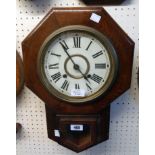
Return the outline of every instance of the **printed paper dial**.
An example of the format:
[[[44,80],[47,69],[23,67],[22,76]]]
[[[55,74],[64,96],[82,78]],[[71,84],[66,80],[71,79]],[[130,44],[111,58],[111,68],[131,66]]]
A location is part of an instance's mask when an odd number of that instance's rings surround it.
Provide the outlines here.
[[[68,31],[70,30],[58,34],[50,40],[48,42],[45,47],[43,51],[44,52],[42,60],[42,68],[44,76],[44,80],[47,86],[51,92],[53,94],[62,99],[72,102],[82,102],[90,100],[99,96],[94,94],[102,94],[98,92],[103,92],[105,84],[106,85],[112,70],[112,56],[109,52],[105,45],[96,37],[87,31],[77,30]]]

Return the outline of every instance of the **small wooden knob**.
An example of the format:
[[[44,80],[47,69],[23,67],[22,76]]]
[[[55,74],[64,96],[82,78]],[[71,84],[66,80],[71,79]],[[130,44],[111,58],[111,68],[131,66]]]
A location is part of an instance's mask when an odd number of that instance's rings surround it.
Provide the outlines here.
[[[16,95],[20,95],[19,94],[21,91],[24,85],[24,76],[23,65],[22,60],[18,52],[16,52]]]

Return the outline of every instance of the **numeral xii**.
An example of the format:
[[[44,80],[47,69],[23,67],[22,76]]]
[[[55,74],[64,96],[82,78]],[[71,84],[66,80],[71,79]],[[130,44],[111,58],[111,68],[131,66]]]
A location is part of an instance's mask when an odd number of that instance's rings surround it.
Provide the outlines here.
[[[73,37],[74,44],[74,48],[81,48],[81,37]]]

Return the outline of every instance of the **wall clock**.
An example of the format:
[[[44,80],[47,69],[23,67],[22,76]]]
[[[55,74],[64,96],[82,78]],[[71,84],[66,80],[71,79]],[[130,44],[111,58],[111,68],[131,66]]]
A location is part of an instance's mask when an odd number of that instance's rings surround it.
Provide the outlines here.
[[[109,134],[110,104],[113,100],[119,96],[125,91],[130,88],[134,45],[134,43],[104,9],[99,7],[86,7],[84,8],[53,8],[24,40],[22,44],[24,63],[26,85],[38,96],[45,102],[48,137],[62,145],[74,151],[79,152],[108,139]]]
[[[102,4],[109,5],[120,4],[124,1],[126,0],[82,0],[87,4]]]

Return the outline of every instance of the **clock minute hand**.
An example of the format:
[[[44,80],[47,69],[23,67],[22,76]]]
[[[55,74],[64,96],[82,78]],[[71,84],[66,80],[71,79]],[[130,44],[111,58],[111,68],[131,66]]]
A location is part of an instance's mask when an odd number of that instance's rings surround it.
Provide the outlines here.
[[[72,58],[67,51],[66,47],[60,42],[61,45],[63,49],[68,56],[69,58],[72,62],[74,66],[75,71],[76,70],[79,70],[79,65],[78,65],[74,62]]]
[[[79,65],[78,65],[74,62],[72,58],[67,51],[66,47],[60,42],[61,45],[65,52],[68,56],[72,62],[74,66],[74,69],[79,71],[81,73],[85,80],[87,80],[90,84],[90,82],[86,76],[84,75],[80,69]]]
[[[70,59],[74,65],[76,65],[73,60],[72,58],[67,51],[66,47],[60,42],[61,45],[63,49]]]

